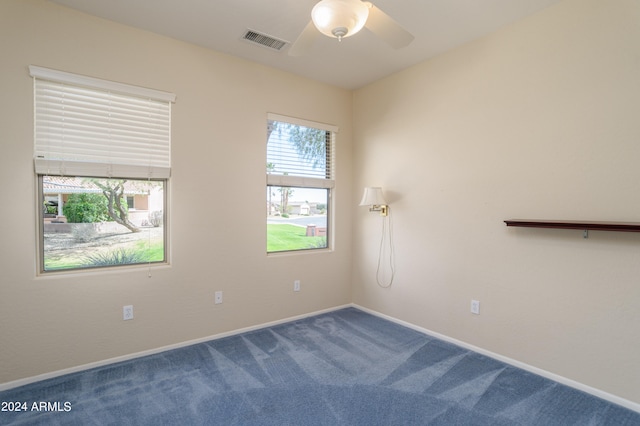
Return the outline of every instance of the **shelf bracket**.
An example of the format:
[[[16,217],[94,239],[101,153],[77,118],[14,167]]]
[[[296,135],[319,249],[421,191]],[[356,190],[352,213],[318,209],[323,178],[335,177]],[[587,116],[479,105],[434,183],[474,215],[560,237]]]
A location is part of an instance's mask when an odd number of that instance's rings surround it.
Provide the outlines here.
[[[583,233],[583,238],[588,239],[589,237],[589,230],[585,229]]]

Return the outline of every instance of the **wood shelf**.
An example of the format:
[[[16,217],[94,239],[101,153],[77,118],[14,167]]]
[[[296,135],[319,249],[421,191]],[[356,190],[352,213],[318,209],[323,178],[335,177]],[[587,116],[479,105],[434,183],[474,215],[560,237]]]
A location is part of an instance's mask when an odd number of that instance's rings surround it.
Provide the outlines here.
[[[520,227],[546,228],[559,229],[572,229],[583,230],[586,238],[589,230],[624,232],[640,232],[640,222],[607,222],[585,221],[571,221],[549,220],[512,219],[504,221],[507,226]]]

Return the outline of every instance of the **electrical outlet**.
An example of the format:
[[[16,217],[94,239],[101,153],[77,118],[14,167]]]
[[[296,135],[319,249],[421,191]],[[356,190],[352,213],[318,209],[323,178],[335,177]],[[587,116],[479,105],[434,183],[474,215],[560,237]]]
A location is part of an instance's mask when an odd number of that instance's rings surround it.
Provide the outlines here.
[[[472,300],[471,303],[471,313],[474,314],[479,315],[480,313],[480,302],[476,300]]]
[[[221,291],[217,291],[215,292],[215,296],[214,303],[217,304],[222,304],[223,302],[223,292]]]
[[[133,309],[133,305],[126,305],[128,306],[123,306],[123,320],[131,320],[134,318]]]
[[[295,280],[294,283],[294,291],[299,292],[301,288],[301,284],[300,280]]]

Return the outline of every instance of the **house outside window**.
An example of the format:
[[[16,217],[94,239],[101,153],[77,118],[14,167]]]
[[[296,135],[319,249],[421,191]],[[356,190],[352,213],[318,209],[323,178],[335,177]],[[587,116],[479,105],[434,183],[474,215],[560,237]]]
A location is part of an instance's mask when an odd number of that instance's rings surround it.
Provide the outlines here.
[[[32,66],[29,71],[34,78],[35,126],[34,163],[38,186],[39,239],[38,244],[39,273],[143,264],[148,265],[166,263],[168,259],[167,222],[167,199],[170,170],[170,107],[175,98],[174,94]]]
[[[267,253],[324,249],[331,248],[331,207],[332,191],[335,185],[334,166],[334,144],[337,127],[325,124],[268,113],[267,128],[266,200],[267,226]]]

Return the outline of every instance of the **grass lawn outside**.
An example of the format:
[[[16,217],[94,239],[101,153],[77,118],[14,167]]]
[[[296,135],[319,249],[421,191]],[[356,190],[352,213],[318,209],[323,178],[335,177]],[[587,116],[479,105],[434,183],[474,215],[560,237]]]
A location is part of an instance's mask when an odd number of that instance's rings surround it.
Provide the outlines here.
[[[306,236],[306,227],[299,226],[288,224],[267,224],[267,252],[274,252],[310,249],[327,248],[327,241],[325,236],[314,237]]]
[[[107,234],[100,235],[90,241],[82,242],[75,240],[71,234],[45,234],[45,242],[44,265],[45,271],[64,270],[101,266],[107,266],[103,264],[93,264],[92,258],[106,258],[117,259],[110,264],[132,264],[152,262],[162,262],[164,258],[164,240],[161,228],[144,229],[141,233],[131,233],[127,231],[121,233]],[[277,252],[327,248],[327,240],[325,236],[318,236],[314,237],[306,235],[306,227],[289,224],[267,224],[267,252]],[[135,262],[121,259],[135,256]]]
[[[44,271],[64,270],[102,266],[145,263],[152,262],[162,262],[164,258],[164,237],[162,228],[143,228],[142,232],[138,233],[128,232],[101,234],[87,241],[79,241],[70,234],[45,234],[44,249]]]

